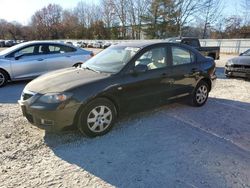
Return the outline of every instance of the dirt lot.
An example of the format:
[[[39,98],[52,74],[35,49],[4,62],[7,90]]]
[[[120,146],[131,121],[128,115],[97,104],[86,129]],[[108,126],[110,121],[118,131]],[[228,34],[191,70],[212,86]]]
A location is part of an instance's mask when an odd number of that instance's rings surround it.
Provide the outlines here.
[[[217,63],[217,72],[218,78],[216,86],[210,94],[210,98],[205,106],[200,108],[194,108],[182,103],[174,103],[155,110],[134,115],[128,118],[123,118],[110,133],[102,137],[91,139],[83,137],[76,131],[54,134],[49,134],[29,124],[21,114],[17,101],[26,82],[12,83],[0,90],[0,187],[112,187],[182,187],[186,188],[193,187],[245,187],[250,188],[250,88],[250,82],[242,79],[227,79],[223,74],[223,67],[229,56],[224,55]]]

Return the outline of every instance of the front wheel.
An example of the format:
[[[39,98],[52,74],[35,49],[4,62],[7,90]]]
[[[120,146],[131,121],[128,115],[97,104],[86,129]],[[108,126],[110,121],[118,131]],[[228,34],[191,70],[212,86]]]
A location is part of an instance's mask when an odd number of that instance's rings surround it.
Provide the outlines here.
[[[7,75],[4,71],[0,70],[0,87],[1,87],[5,86],[8,80],[8,76]]]
[[[197,107],[203,106],[206,102],[208,98],[209,92],[209,88],[208,84],[204,81],[200,81],[197,85],[192,95],[192,100],[191,98],[192,102],[191,100],[193,106],[199,106]]]
[[[78,128],[84,135],[91,137],[100,136],[105,134],[111,130],[116,119],[116,109],[113,103],[107,99],[103,98],[99,98],[92,101],[85,106],[82,110],[79,117]]]

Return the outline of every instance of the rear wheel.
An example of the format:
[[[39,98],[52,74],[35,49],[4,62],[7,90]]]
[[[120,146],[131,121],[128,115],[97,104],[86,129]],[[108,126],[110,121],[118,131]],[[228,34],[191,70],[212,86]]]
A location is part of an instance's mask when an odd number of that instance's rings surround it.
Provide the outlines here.
[[[0,87],[1,87],[5,86],[8,80],[8,76],[6,72],[2,70],[0,70]]]
[[[100,98],[92,101],[85,106],[82,110],[79,117],[78,128],[84,135],[91,137],[100,136],[105,134],[111,130],[116,119],[116,109],[113,103],[110,101],[104,98]]]
[[[192,95],[192,97],[191,101],[193,106],[203,106],[206,102],[208,98],[209,92],[209,88],[208,84],[204,81],[200,81],[197,85]]]

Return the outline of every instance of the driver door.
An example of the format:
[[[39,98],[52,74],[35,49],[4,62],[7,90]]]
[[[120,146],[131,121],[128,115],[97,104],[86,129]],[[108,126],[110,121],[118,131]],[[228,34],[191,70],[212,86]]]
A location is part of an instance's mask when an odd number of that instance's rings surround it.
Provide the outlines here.
[[[14,53],[13,54],[10,58],[13,77],[13,78],[18,80],[19,79],[27,79],[36,77],[46,72],[47,72],[47,68],[44,63],[44,56],[43,54],[39,54],[38,51],[39,45],[33,45],[22,48]]]
[[[164,101],[163,96],[166,97],[166,94],[170,94],[169,90],[171,89],[171,78],[168,78],[168,67],[167,46],[154,47],[142,53],[138,59],[133,63],[133,69],[139,65],[146,65],[148,69],[144,72],[138,72],[126,75],[127,83],[122,86],[123,90],[121,94],[122,101],[124,106],[126,110],[131,109],[136,111],[142,108],[145,108],[157,106]]]

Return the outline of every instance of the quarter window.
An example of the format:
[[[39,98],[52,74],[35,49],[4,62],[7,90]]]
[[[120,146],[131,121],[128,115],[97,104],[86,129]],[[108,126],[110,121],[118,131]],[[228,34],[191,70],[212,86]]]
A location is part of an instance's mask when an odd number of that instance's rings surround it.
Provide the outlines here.
[[[179,65],[193,63],[195,59],[194,56],[195,55],[188,50],[178,47],[172,47],[172,53],[173,61],[173,65]]]
[[[143,54],[140,58],[136,60],[135,65],[135,66],[142,65],[147,65],[149,71],[150,70],[157,69],[166,67],[167,66],[166,61],[166,49],[162,47],[160,48],[155,48],[148,51]]]

